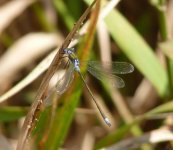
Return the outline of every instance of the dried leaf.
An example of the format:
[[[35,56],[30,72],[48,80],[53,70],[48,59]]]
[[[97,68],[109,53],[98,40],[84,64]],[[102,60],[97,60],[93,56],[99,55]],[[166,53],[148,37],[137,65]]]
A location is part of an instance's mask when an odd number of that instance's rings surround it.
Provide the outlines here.
[[[1,78],[0,83],[0,87],[1,91],[3,91],[4,85],[8,83],[9,85],[14,79],[16,74],[23,68],[27,66],[31,62],[35,60],[39,57],[44,54],[49,50],[57,45],[57,41],[59,41],[56,34],[40,33],[34,33],[27,35],[20,39],[9,48],[5,54],[1,57],[0,62],[0,69],[1,67],[0,74]]]

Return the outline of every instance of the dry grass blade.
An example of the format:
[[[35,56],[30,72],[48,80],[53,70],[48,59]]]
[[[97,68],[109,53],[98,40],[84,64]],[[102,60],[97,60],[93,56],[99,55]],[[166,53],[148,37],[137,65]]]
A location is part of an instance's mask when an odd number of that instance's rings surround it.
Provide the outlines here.
[[[133,120],[133,115],[130,113],[130,110],[128,108],[127,105],[125,104],[123,96],[120,93],[117,89],[114,89],[113,87],[110,87],[111,98],[112,97],[113,101],[117,107],[117,108],[119,110],[120,113],[126,122],[131,122]],[[115,0],[110,2],[110,3],[107,4],[106,7],[104,8],[104,11],[101,14],[99,18],[100,20],[99,20],[99,25],[105,25],[103,23],[102,20],[118,4],[119,0]],[[107,41],[107,43],[108,43],[109,40],[109,38],[105,36],[105,37],[102,37],[102,43],[104,43],[104,46],[100,46],[101,47],[101,55],[104,56],[105,59],[105,56],[107,56],[107,58],[106,59],[108,59],[108,58],[111,59],[111,57],[110,57],[110,46],[108,44],[105,44],[105,41]],[[102,48],[106,45],[107,45],[107,48],[105,47],[105,49]],[[102,32],[102,35],[104,32]],[[103,39],[104,39],[104,42],[103,42]],[[108,60],[108,61],[111,61],[111,60]],[[104,31],[107,32],[107,31]],[[105,49],[107,49],[105,50]],[[103,59],[102,60],[103,61]],[[106,28],[106,27],[105,28]],[[105,30],[106,30],[106,29]],[[106,34],[106,33],[105,33]],[[106,39],[107,38],[107,39]],[[101,39],[100,40],[101,40]],[[101,42],[100,42],[101,43]],[[105,61],[105,60],[104,60]]]
[[[4,102],[6,100],[14,95],[20,91],[32,82],[44,72],[49,66],[55,55],[56,51],[57,52],[56,50],[54,51],[49,55],[39,64],[37,66],[34,70],[21,81],[8,91],[0,97],[0,103]]]
[[[43,80],[41,84],[37,93],[36,98],[32,106],[30,111],[26,117],[22,128],[22,132],[18,142],[17,148],[18,150],[22,150],[25,149],[25,146],[33,128],[34,128],[36,120],[42,104],[44,100],[45,95],[44,95],[47,88],[50,80],[53,75],[58,68],[58,66],[60,59],[61,54],[63,50],[64,49],[68,47],[72,39],[77,31],[80,27],[83,22],[84,21],[91,10],[92,6],[96,3],[97,0],[95,0],[87,9],[77,22],[70,33],[69,33],[64,42],[60,48],[58,52],[54,58],[46,74],[45,75]]]
[[[4,85],[9,84],[15,79],[15,75],[23,68],[30,64],[30,62],[34,61],[42,55],[46,53],[47,51],[56,46],[58,38],[59,39],[56,34],[40,33],[31,33],[33,34],[29,34],[21,38],[10,47],[5,54],[1,57],[0,62],[0,69],[1,67],[0,74],[1,78],[0,82],[0,86],[1,92],[5,90],[6,90]]]
[[[154,104],[155,106],[155,104],[157,100],[156,100],[158,96],[154,88],[148,80],[144,79],[142,81],[136,90],[134,96],[130,101],[130,104],[133,111],[137,113],[141,114],[145,112],[150,108],[147,107],[152,107]]]
[[[95,138],[92,132],[92,130],[91,132],[90,130],[86,132],[83,142],[81,148],[81,150],[92,150],[94,146]]]
[[[100,21],[97,27],[98,33],[98,37],[99,43],[101,54],[101,61],[109,62],[113,61],[111,59],[111,47],[110,43],[111,43],[110,41],[109,34],[106,28],[106,26],[104,22],[105,21],[100,20]]]
[[[101,60],[103,62],[109,62],[113,61],[111,59],[111,47],[110,42],[111,44],[108,32],[106,28],[106,26],[104,22],[105,21],[100,20],[97,26],[98,36],[99,46],[100,50]],[[115,130],[115,121],[112,115],[109,112],[109,117],[107,118],[110,118],[111,122],[111,129],[110,127],[109,131]],[[105,104],[100,105],[106,107]],[[98,98],[101,99],[101,98],[102,97]]]
[[[120,0],[112,0],[110,1],[109,1],[103,9],[102,8],[100,15],[99,13],[98,24],[99,24],[100,20],[102,22],[105,17],[109,14],[112,9],[114,9],[114,7],[118,4]],[[81,31],[81,35],[85,33],[86,33],[87,28],[89,24],[89,22],[88,22],[82,27]],[[88,1],[86,0],[85,1],[88,3]]]
[[[112,0],[107,3],[109,4],[107,4],[99,17],[99,21],[103,19],[109,14],[111,10],[113,10],[116,5],[121,1],[119,0]]]
[[[18,16],[30,5],[35,1],[33,0],[14,0],[16,1],[12,1],[8,2],[5,6],[0,7],[0,19],[1,17],[0,25],[0,35],[2,32],[13,20],[14,19]]]
[[[173,5],[173,1],[169,1],[167,7],[168,5],[167,12],[167,17],[168,29],[168,33],[171,40],[173,36],[173,8],[172,10]]]

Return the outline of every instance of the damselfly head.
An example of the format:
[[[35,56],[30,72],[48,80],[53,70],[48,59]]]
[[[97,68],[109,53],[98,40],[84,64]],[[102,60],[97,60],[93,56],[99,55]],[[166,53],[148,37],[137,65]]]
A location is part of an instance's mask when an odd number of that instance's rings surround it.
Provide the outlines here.
[[[69,48],[65,48],[67,49],[64,49],[64,53],[67,54],[71,54],[72,52]]]
[[[64,51],[65,54],[70,54],[74,53],[75,49],[73,48],[68,48],[64,49]]]

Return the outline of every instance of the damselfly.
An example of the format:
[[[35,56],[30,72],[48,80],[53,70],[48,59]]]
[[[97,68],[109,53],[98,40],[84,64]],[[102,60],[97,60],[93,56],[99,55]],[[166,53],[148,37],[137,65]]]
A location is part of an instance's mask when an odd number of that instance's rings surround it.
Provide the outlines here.
[[[100,63],[96,61],[88,61],[84,63],[88,64],[87,65],[87,69],[89,73],[99,80],[102,80],[104,76],[108,77],[111,81],[111,85],[112,84],[117,87],[120,88],[125,86],[123,79],[115,75],[116,74],[125,74],[130,73],[134,71],[134,66],[126,62],[107,62],[103,64]],[[62,57],[67,57],[68,59],[68,68],[65,73],[62,77],[63,78],[59,79],[56,85],[56,91],[60,94],[64,93],[69,86],[73,78],[74,72],[75,71],[78,73],[87,89],[92,99],[96,105],[101,115],[105,122],[108,126],[111,126],[111,124],[109,120],[105,115],[98,104],[92,93],[83,76],[81,73],[80,66],[80,62],[76,55],[75,54],[74,48],[67,48],[65,49],[64,50],[64,56]]]

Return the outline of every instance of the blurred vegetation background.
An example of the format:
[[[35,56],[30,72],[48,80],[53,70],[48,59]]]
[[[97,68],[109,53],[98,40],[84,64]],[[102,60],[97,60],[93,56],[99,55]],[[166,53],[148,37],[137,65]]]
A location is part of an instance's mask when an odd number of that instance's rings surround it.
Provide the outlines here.
[[[111,87],[104,82],[102,83],[86,73],[86,80],[93,92],[98,102],[111,121],[112,125],[111,127],[106,126],[86,90],[80,80],[79,76],[75,76],[74,80],[68,90],[60,97],[55,94],[51,95],[52,102],[48,101],[39,118],[36,127],[32,133],[29,149],[59,149],[82,150],[99,149],[104,148],[110,150],[142,149],[147,150],[167,150],[172,149],[173,134],[171,130],[173,126],[173,104],[172,100],[173,96],[173,23],[173,0],[130,0],[119,1],[115,0],[107,1],[102,0],[99,15],[99,20],[97,25],[93,23],[96,28],[92,38],[88,37],[94,31],[90,28],[84,28],[87,22],[93,18],[88,17],[77,33],[73,39],[71,46],[75,46],[78,51],[78,55],[82,60],[115,61],[122,61],[128,62],[134,65],[135,69],[133,73],[121,76],[127,85],[123,89],[118,89]],[[34,99],[43,77],[45,71],[49,66],[55,54],[54,50],[62,44],[66,36],[72,29],[74,25],[92,1],[86,0],[63,0],[0,0],[0,92],[0,149],[7,150],[15,149],[24,119],[27,114]],[[48,90],[48,95],[51,93],[52,83],[56,84],[57,76],[50,84],[50,90]],[[86,45],[87,37],[90,44]]]

